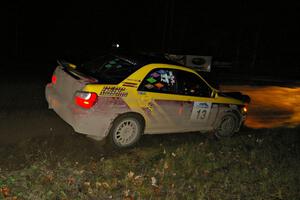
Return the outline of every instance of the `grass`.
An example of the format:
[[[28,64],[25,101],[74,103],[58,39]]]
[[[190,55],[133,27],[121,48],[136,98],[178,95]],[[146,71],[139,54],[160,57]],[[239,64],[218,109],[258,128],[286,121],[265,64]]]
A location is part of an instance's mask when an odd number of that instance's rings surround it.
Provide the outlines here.
[[[29,199],[33,200],[42,199],[128,199],[219,199],[300,199],[299,187],[300,183],[300,127],[294,128],[262,129],[255,130],[245,129],[231,139],[217,140],[209,135],[193,134],[184,134],[152,136],[145,136],[137,147],[124,150],[113,150],[109,149],[78,135],[62,136],[53,135],[46,137],[32,138],[13,144],[0,147],[0,199]]]

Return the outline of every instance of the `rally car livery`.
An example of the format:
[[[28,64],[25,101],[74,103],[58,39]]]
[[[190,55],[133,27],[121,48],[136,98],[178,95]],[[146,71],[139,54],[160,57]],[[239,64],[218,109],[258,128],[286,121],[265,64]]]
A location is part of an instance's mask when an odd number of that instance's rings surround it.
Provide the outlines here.
[[[107,55],[82,65],[76,66],[67,62],[60,62],[53,74],[51,83],[47,84],[45,91],[48,104],[60,117],[73,127],[76,132],[84,134],[94,139],[99,140],[106,138],[115,146],[120,148],[134,145],[140,138],[144,134],[180,133],[189,132],[214,132],[217,137],[228,137],[237,132],[245,120],[247,112],[247,105],[250,101],[249,97],[238,92],[230,93],[223,93],[210,86],[197,72],[190,68],[161,57],[141,55]]]

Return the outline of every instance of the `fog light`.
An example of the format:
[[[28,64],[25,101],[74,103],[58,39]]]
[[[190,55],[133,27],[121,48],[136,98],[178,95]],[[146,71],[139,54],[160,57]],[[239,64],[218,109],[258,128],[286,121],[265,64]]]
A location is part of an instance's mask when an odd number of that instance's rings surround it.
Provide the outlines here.
[[[242,107],[241,112],[243,115],[247,114],[248,110],[247,106],[243,106],[245,107]]]

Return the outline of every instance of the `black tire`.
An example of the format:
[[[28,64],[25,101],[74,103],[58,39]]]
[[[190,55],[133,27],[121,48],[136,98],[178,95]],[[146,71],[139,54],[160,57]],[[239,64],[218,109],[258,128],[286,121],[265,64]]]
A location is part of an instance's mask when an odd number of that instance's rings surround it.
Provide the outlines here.
[[[143,118],[137,114],[131,113],[127,113],[129,114],[125,114],[121,115],[115,119],[111,128],[109,132],[109,139],[108,137],[111,146],[115,148],[125,148],[134,146],[140,139],[144,132],[145,123]]]
[[[225,113],[222,117],[215,132],[215,136],[218,138],[225,138],[230,137],[234,134],[237,129],[238,123],[238,117],[233,113]]]

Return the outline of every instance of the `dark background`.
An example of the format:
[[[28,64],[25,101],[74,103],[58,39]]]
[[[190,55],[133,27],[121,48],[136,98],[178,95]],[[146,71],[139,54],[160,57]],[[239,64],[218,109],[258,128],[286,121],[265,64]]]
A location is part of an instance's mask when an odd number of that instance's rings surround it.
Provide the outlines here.
[[[224,61],[233,62],[231,72],[256,76],[257,75],[298,79],[300,72],[299,60],[300,44],[300,4],[295,2],[284,2],[263,4],[250,1],[236,1],[235,3],[226,1],[177,1],[173,0],[157,1],[100,1],[96,4],[84,2],[55,3],[52,1],[35,3],[26,1],[20,1],[1,6],[1,13],[2,23],[1,27],[2,49],[2,69],[14,71],[26,67],[33,69],[55,65],[57,59],[63,58],[76,63],[80,63],[104,52],[109,50],[114,42],[120,43],[121,47],[129,51],[149,51],[185,54],[210,55],[217,61]]]

